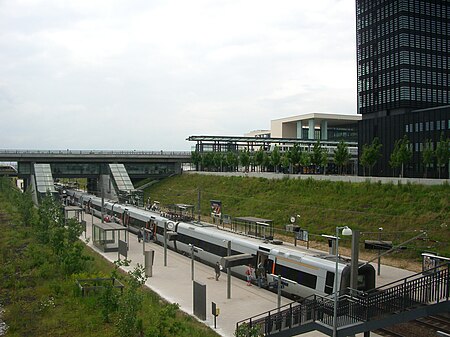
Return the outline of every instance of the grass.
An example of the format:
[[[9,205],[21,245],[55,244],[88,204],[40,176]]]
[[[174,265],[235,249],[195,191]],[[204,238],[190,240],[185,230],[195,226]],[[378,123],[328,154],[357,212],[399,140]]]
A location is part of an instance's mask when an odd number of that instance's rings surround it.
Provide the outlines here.
[[[60,269],[50,248],[38,242],[33,232],[32,227],[21,224],[21,216],[13,202],[4,196],[0,190],[0,267],[0,304],[5,310],[3,319],[9,327],[7,335],[12,337],[21,336],[61,336],[82,337],[118,336],[113,320],[110,324],[104,322],[99,307],[99,296],[81,297],[75,284],[75,278],[99,277],[110,277],[113,265],[85,246],[84,251],[91,259],[82,275],[66,276]],[[153,292],[145,288],[140,290],[143,295],[143,308],[139,313],[139,317],[143,319],[144,331],[153,331],[152,327],[156,326],[162,316],[161,310],[166,304]],[[177,310],[175,322],[183,328],[175,334],[178,336],[198,336],[217,337],[215,332],[191,317]],[[166,331],[162,336],[174,336]]]
[[[446,184],[438,186],[428,186],[409,184],[354,183],[344,182],[318,181],[312,179],[300,180],[289,179],[275,180],[246,177],[225,177],[188,174],[169,178],[146,189],[144,196],[145,200],[150,196],[152,200],[159,200],[161,204],[182,203],[197,205],[199,188],[201,192],[201,204],[202,216],[209,217],[209,200],[217,199],[222,201],[223,212],[234,217],[243,216],[252,216],[273,219],[275,227],[284,228],[292,215],[300,215],[299,225],[310,232],[312,238],[320,239],[320,234],[334,234],[336,226],[347,225],[352,228],[362,231],[362,240],[377,239],[378,227],[383,227],[383,240],[391,240],[396,244],[402,243],[418,234],[421,229],[428,232],[428,240],[411,242],[406,251],[397,255],[402,258],[407,257],[418,260],[421,252],[432,251],[445,256],[450,256],[450,248],[448,244],[450,237],[450,186]]]

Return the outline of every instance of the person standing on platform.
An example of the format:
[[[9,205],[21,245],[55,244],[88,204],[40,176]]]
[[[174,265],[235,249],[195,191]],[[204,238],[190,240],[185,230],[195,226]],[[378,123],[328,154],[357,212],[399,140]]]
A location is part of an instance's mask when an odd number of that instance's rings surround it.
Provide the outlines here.
[[[137,236],[139,244],[141,241],[142,238],[143,240],[143,228],[141,228],[138,233]]]
[[[247,270],[246,270],[247,286],[252,286],[251,282],[252,278],[252,274],[253,270],[251,264],[249,264]]]
[[[219,262],[216,262],[216,264],[214,268],[215,270],[215,277],[216,281],[218,281],[221,273],[220,270],[221,270]]]

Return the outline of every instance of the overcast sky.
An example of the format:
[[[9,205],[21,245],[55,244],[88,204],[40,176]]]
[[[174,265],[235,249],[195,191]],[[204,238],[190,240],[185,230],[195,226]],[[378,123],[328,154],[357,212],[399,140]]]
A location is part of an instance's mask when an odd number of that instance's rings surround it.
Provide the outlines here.
[[[252,130],[270,128],[270,120],[309,112],[356,113],[355,0],[349,0],[163,0],[70,0],[0,0],[0,149],[120,149],[153,150],[190,150],[192,143],[185,141],[189,135],[241,135]]]

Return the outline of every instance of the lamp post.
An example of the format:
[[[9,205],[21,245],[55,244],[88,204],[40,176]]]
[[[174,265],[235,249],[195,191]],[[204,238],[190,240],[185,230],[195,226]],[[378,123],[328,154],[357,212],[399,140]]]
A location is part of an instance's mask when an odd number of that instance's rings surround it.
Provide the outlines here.
[[[380,248],[382,243],[381,240],[381,236],[383,229],[383,227],[379,227],[378,230],[378,248],[379,246],[378,252],[378,256],[377,275],[380,276],[381,268],[381,252]]]
[[[339,255],[338,251],[339,243],[339,230],[343,229],[342,230],[342,235],[346,236],[350,236],[352,235],[352,231],[348,226],[345,226],[341,227],[336,227],[336,243],[335,248],[336,258],[335,269],[334,292],[334,302],[333,325],[333,337],[337,337],[337,314],[338,294],[338,275]]]
[[[231,267],[228,267],[227,270],[227,299],[230,299],[231,297]],[[231,242],[232,241],[228,240],[227,245],[227,255],[228,257],[231,256]]]

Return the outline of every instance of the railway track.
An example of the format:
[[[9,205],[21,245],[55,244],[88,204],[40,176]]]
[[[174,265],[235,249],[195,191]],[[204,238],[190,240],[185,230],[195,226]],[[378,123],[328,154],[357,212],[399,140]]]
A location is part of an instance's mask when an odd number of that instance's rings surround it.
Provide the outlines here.
[[[387,337],[435,337],[437,334],[437,330],[445,333],[450,334],[450,314],[440,314],[442,315],[437,315],[420,318],[412,321],[391,326],[376,330],[374,332],[380,335]]]

